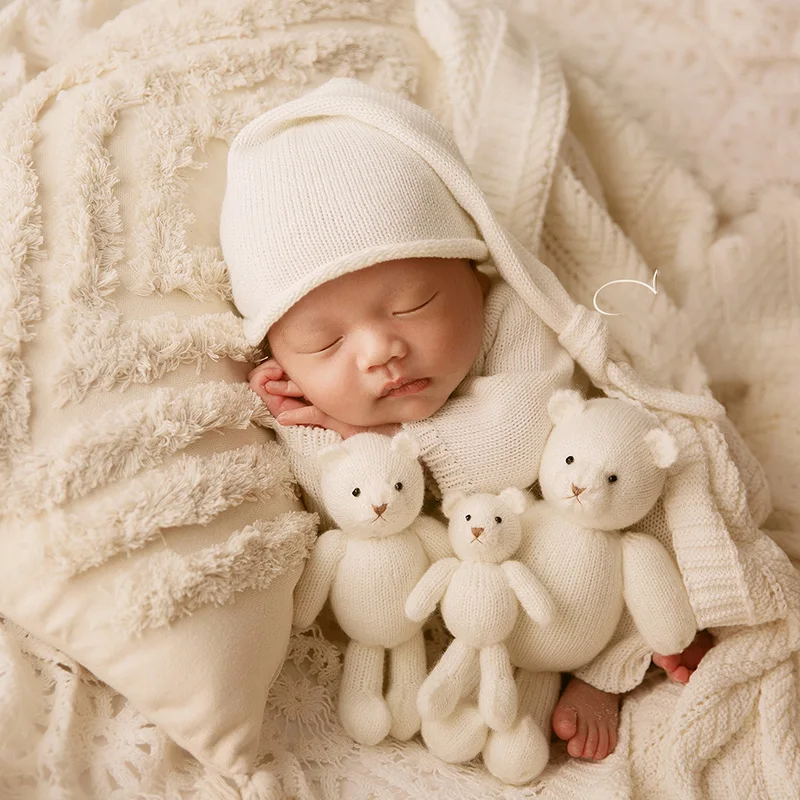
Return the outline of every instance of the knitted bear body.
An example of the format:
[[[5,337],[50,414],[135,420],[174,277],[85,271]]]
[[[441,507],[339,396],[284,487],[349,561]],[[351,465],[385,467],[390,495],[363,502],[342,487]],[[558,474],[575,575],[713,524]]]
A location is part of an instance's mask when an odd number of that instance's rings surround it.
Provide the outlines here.
[[[328,512],[340,527],[321,534],[295,590],[294,624],[300,628],[310,626],[329,596],[336,619],[350,639],[345,655],[338,707],[340,723],[352,738],[362,744],[376,744],[389,734],[399,739],[409,739],[420,727],[416,704],[417,693],[426,675],[426,655],[420,622],[412,622],[404,613],[405,600],[432,560],[440,558],[449,552],[446,529],[440,522],[420,514],[425,488],[417,441],[406,432],[390,437],[364,432],[320,452],[322,497]],[[384,697],[384,662],[387,650],[390,664],[389,688]]]
[[[566,519],[544,501],[534,504],[523,516],[523,542],[516,557],[536,574],[553,600],[556,612],[545,633],[525,615],[520,615],[507,644],[513,664],[532,671],[568,672],[591,661],[606,645],[615,631],[624,607],[622,549],[621,534],[582,527]]]
[[[441,603],[441,613],[448,630],[457,638],[476,649],[505,641],[514,628],[519,613],[519,603],[500,564],[493,564],[473,562],[462,562],[452,577]]]
[[[411,619],[423,620],[432,612],[440,598],[443,621],[455,638],[420,688],[417,705],[422,719],[435,720],[447,717],[470,686],[479,680],[479,711],[484,722],[495,730],[503,730],[512,725],[517,715],[518,702],[512,667],[505,641],[514,628],[518,617],[527,614],[541,625],[547,625],[553,613],[552,602],[534,575],[523,565],[512,558],[519,547],[522,536],[520,516],[527,505],[526,494],[511,487],[498,495],[450,493],[444,497],[443,510],[450,520],[448,531],[455,557],[441,559],[432,565],[408,597],[405,610]]]
[[[364,644],[392,648],[406,641],[419,631],[419,623],[412,622],[404,613],[404,605],[408,596],[430,563],[413,523],[409,529],[385,538],[373,539],[345,539],[344,551],[330,591],[331,605],[339,625],[349,637]]]

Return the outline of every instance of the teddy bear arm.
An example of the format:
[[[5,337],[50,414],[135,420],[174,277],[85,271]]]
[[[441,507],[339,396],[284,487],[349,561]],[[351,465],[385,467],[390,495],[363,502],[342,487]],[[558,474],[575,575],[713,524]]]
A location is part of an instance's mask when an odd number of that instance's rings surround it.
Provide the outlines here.
[[[425,514],[421,514],[412,525],[414,532],[418,535],[427,556],[432,563],[444,558],[453,557],[453,551],[449,539],[447,527],[438,520]]]
[[[696,632],[697,624],[680,572],[666,549],[653,537],[643,533],[632,532],[622,535],[622,551],[624,598],[636,626],[643,638],[655,653],[674,654],[683,651],[692,641]]]
[[[406,616],[416,622],[424,621],[435,610],[436,606],[443,596],[454,573],[458,568],[461,562],[455,558],[445,558],[437,561],[429,567],[412,591],[407,599],[405,607]]]
[[[311,554],[294,592],[294,607],[293,622],[294,626],[301,629],[310,626],[321,610],[327,597],[345,548],[343,534],[338,530],[331,530],[319,536],[312,550]]]
[[[541,583],[527,566],[518,561],[508,560],[502,564],[502,568],[512,589],[524,611],[533,621],[542,626],[548,626],[552,621],[555,613],[555,609],[552,599]]]

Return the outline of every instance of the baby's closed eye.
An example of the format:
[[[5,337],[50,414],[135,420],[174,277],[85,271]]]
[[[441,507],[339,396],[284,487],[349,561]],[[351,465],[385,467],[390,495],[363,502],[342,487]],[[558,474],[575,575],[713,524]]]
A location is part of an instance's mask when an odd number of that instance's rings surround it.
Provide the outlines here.
[[[421,303],[407,309],[393,312],[393,316],[402,316],[414,313],[428,307],[440,292],[436,291],[429,297]]]

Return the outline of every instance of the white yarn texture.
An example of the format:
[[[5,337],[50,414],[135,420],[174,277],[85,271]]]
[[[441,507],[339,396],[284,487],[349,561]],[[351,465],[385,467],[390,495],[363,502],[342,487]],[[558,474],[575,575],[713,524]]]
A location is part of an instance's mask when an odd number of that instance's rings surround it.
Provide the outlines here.
[[[215,128],[253,119],[268,106],[296,97],[334,74],[363,77],[429,106],[449,128],[499,218],[550,265],[573,297],[590,306],[597,287],[623,277],[651,283],[653,269],[660,268],[657,297],[635,286],[606,289],[612,330],[641,374],[696,393],[706,378],[693,354],[698,337],[711,375],[725,382],[747,440],[765,461],[781,522],[796,518],[796,391],[791,389],[797,356],[796,293],[792,293],[798,222],[797,177],[795,125],[800,70],[794,9],[780,0],[693,3],[560,0],[536,3],[559,33],[562,52],[571,63],[569,126],[560,69],[548,50],[527,45],[501,10],[447,3],[425,3],[418,21],[405,2],[271,4],[254,0],[117,3],[17,0],[2,18],[3,43],[15,66],[9,86],[58,61],[57,68],[37,87],[36,104],[64,89],[67,99],[101,77],[123,102],[132,89],[158,100],[152,135],[179,174],[195,146]],[[415,741],[360,748],[339,727],[334,710],[342,668],[335,630],[315,627],[293,637],[287,661],[271,690],[260,749],[289,792],[300,798],[438,797],[569,798],[796,798],[797,794],[798,598],[795,573],[757,530],[771,509],[763,474],[732,429],[694,425],[673,431],[691,461],[684,488],[705,486],[680,518],[680,503],[665,495],[672,531],[661,510],[647,521],[650,532],[674,546],[700,624],[718,624],[719,640],[687,688],[649,679],[624,701],[616,753],[598,765],[574,761],[555,746],[550,765],[533,787],[503,788],[481,765],[449,766]],[[0,689],[0,728],[3,791],[8,797],[85,796],[118,800],[148,794],[166,798],[234,798],[235,790],[177,748],[131,705],[68,658],[4,621]],[[162,280],[198,292],[225,290],[212,257],[182,254],[171,227],[151,244],[169,268]],[[203,174],[205,189],[190,198],[200,231],[216,231],[215,207],[223,192],[219,176]],[[649,654],[621,629],[608,653],[626,661],[630,683],[638,682]],[[80,34],[125,4],[134,6],[123,23],[82,41]],[[652,135],[701,178],[703,189],[650,146]],[[136,64],[169,66],[169,76],[138,84]],[[732,241],[717,233],[715,208],[707,191],[731,218]],[[586,74],[596,75],[648,132],[625,116]],[[24,167],[26,154],[3,146],[3,156]],[[189,210],[176,193],[166,199],[180,217]],[[177,125],[185,126],[185,149],[173,149]],[[242,87],[239,101],[225,95],[227,81]],[[525,24],[530,32],[542,28],[537,18]],[[444,648],[433,630],[432,651]]]
[[[436,257],[484,260],[488,251],[471,221],[433,171],[397,139],[343,116],[304,120],[302,114],[311,98],[305,97],[264,113],[246,126],[234,140],[229,151],[226,188],[220,219],[220,241],[231,279],[233,298],[244,319],[245,333],[250,344],[259,344],[269,328],[292,304],[320,284],[374,263],[410,257]]]

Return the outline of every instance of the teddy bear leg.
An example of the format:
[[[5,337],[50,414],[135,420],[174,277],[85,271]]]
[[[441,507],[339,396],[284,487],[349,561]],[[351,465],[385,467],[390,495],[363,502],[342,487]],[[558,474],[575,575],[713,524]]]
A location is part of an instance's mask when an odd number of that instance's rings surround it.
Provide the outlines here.
[[[356,741],[365,745],[374,745],[381,741],[388,735],[392,720],[390,710],[382,695],[383,679],[384,649],[379,646],[368,646],[351,639],[345,654],[338,706],[339,719],[345,731]]]
[[[422,719],[443,719],[451,714],[463,693],[463,688],[478,670],[478,657],[476,649],[455,638],[422,684],[417,699],[417,706]]]
[[[519,700],[519,710],[516,723],[507,731],[491,731],[483,750],[484,763],[492,774],[505,783],[519,785],[527,783],[539,775],[547,764],[549,756],[550,718],[560,691],[560,675],[556,673],[533,673],[520,669],[517,673],[517,684]]]
[[[476,757],[484,747],[489,730],[473,700],[461,699],[452,714],[442,720],[422,720],[421,731],[423,739],[430,752],[447,763],[461,763],[469,761]]]
[[[424,638],[421,630],[407,641],[389,650],[390,666],[390,681],[386,699],[392,718],[390,735],[402,741],[409,740],[420,728],[420,719],[416,704],[419,689],[426,677],[427,668]]]
[[[513,670],[507,649],[503,643],[497,643],[480,649],[480,666],[481,674],[478,701],[479,709],[484,720],[490,728],[499,731],[507,730],[512,726],[517,716],[518,706],[518,693]]]

